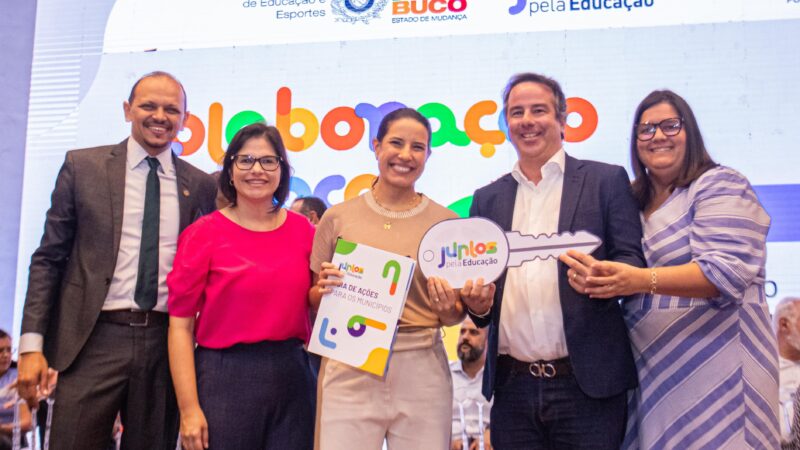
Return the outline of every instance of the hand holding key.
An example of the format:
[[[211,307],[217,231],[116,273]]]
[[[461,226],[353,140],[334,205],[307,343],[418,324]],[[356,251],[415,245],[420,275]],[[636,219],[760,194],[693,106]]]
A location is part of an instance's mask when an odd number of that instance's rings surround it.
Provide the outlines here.
[[[596,264],[600,262],[591,256],[584,253],[572,250],[568,250],[567,252],[560,255],[559,260],[566,264],[569,268],[567,274],[569,285],[578,292],[584,294],[588,294],[588,289],[598,287],[588,281],[589,277],[593,274],[593,270],[597,270]]]
[[[647,277],[647,271],[622,263],[610,261],[600,261],[586,254],[573,250],[569,250],[558,258],[571,268],[567,272],[570,285],[578,292],[588,294],[590,298],[597,298],[606,299],[629,295],[647,290],[649,281]]]
[[[494,283],[484,284],[482,277],[475,280],[468,280],[460,290],[461,301],[474,313],[482,316],[488,313],[493,303],[493,299],[496,288]]]

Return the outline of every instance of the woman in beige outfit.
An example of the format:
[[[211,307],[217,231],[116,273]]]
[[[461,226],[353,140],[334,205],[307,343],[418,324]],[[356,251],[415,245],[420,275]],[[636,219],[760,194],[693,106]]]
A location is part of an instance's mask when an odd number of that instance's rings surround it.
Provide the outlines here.
[[[385,377],[378,377],[332,360],[323,360],[318,386],[317,444],[321,450],[380,449],[385,438],[389,449],[444,449],[449,447],[452,400],[452,383],[439,328],[459,323],[466,314],[460,296],[493,296],[494,285],[468,284],[456,292],[443,280],[431,278],[426,280],[418,268],[414,274]],[[386,115],[380,125],[373,145],[378,163],[379,175],[368,193],[331,207],[318,225],[311,258],[311,269],[316,275],[310,294],[312,305],[318,305],[322,295],[341,282],[342,273],[330,263],[338,237],[398,254],[415,256],[424,233],[434,224],[457,215],[415,190],[415,182],[421,176],[430,152],[431,129],[428,120],[414,109],[402,108]]]

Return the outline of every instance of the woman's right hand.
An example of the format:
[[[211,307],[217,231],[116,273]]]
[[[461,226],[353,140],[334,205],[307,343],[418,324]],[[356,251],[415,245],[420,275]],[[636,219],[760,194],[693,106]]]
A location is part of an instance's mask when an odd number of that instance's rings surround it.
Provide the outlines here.
[[[342,279],[345,273],[340,270],[333,263],[327,262],[323,262],[316,283],[317,288],[322,295],[330,293],[333,287],[337,287],[342,285]]]
[[[205,417],[199,405],[186,411],[181,411],[181,417],[180,432],[182,448],[186,450],[201,450],[209,448],[208,425]]]
[[[567,274],[569,283],[577,292],[585,294],[591,298],[606,299],[621,297],[648,291],[650,280],[650,274],[648,270],[635,267],[628,264],[612,261],[601,261],[583,253],[573,250],[568,250],[566,254],[562,254],[559,259],[569,267]]]

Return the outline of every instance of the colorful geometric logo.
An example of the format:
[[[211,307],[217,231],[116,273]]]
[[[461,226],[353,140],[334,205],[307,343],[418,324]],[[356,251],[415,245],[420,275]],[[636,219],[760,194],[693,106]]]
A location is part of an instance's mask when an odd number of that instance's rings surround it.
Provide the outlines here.
[[[526,0],[516,0],[516,4],[510,7],[509,8],[509,14],[514,15],[518,14],[523,11],[524,8],[526,4]]]
[[[319,338],[320,343],[324,346],[332,349],[336,349],[336,343],[332,340],[327,339],[328,332],[328,327],[330,322],[328,318],[323,318],[320,331]],[[337,332],[336,328],[331,328],[330,333],[331,335],[335,335]]]
[[[382,322],[371,319],[359,315],[355,315],[350,318],[347,325],[348,333],[354,337],[361,337],[366,331],[367,327],[374,328],[380,330],[386,330],[386,324]]]
[[[332,13],[337,16],[336,21],[350,23],[362,22],[366,25],[372,19],[376,19],[380,17],[380,13],[386,6],[388,0],[331,0]]]
[[[382,277],[386,279],[389,275],[389,272],[393,270],[394,273],[392,277],[392,281],[389,292],[390,295],[394,295],[396,291],[400,275],[401,270],[400,265],[397,261],[393,260],[389,260],[385,265],[382,273]]]
[[[355,338],[361,337],[366,331],[368,327],[383,331],[387,329],[387,325],[382,322],[359,315],[354,315],[349,320],[347,324],[347,330],[350,335]],[[331,327],[329,330],[330,320],[326,316],[322,321],[320,329],[319,338],[320,343],[324,346],[332,349],[336,349],[336,343],[331,337],[329,340],[329,336],[336,336],[338,329]]]

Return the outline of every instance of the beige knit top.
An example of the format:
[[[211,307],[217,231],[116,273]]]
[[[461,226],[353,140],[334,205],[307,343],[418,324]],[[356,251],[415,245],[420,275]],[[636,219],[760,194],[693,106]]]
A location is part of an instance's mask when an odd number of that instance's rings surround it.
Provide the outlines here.
[[[377,203],[371,193],[367,192],[358,197],[333,206],[326,211],[316,230],[310,265],[312,271],[319,273],[322,263],[331,261],[338,238],[370,246],[416,259],[420,241],[427,230],[439,221],[458,217],[454,212],[434,202],[424,195],[420,203],[412,209],[399,212],[387,210]],[[417,265],[400,323],[400,331],[421,328],[437,328],[442,326],[437,315],[432,311],[425,278]]]

